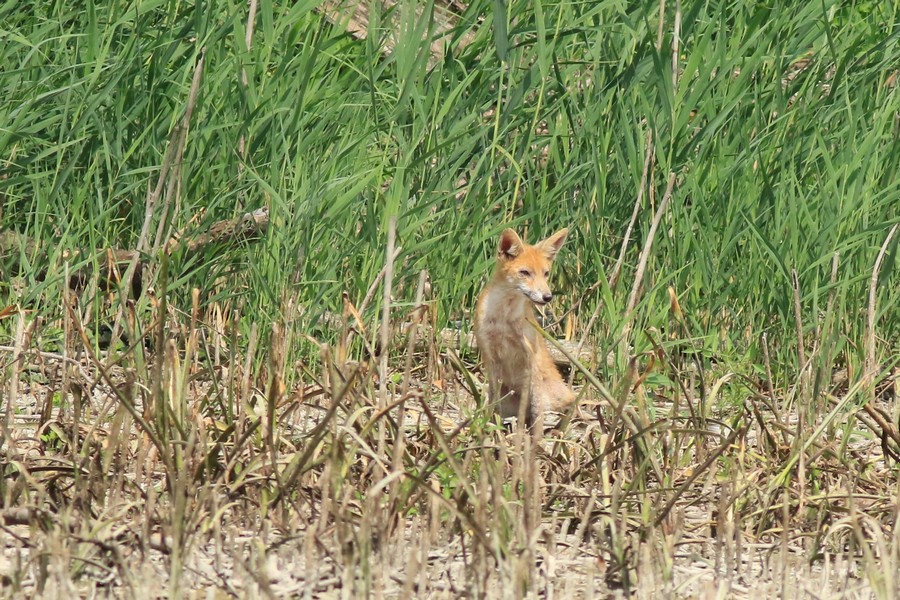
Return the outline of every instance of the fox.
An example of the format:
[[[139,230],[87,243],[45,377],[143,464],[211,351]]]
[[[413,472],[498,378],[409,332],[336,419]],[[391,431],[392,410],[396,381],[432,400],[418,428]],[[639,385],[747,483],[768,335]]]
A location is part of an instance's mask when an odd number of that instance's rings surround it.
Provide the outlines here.
[[[501,232],[493,276],[481,292],[477,301],[474,327],[477,346],[482,356],[488,383],[488,398],[497,407],[502,418],[523,417],[529,429],[547,411],[563,411],[574,402],[576,395],[563,380],[547,348],[534,315],[534,305],[544,306],[553,299],[548,280],[552,265],[568,235],[568,228],[564,228],[534,245],[526,245],[514,229],[508,228]]]

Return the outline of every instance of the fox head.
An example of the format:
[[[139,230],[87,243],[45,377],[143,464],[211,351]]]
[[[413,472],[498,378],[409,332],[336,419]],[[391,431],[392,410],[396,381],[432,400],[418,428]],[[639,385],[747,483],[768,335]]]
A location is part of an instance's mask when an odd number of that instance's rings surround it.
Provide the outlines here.
[[[525,244],[514,230],[507,228],[502,232],[498,249],[497,274],[504,279],[506,283],[520,291],[536,305],[544,305],[551,301],[552,297],[548,280],[550,269],[555,258],[566,239],[569,231],[566,227],[534,245]]]

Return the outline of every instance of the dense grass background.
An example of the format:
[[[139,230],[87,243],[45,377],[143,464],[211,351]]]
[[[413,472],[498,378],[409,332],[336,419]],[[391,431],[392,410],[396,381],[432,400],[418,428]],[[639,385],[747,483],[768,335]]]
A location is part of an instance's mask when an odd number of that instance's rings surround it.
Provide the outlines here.
[[[698,559],[723,598],[734,581],[755,590],[838,590],[840,597],[895,597],[900,553],[896,499],[898,290],[895,259],[900,221],[900,4],[879,2],[565,2],[476,0],[462,7],[445,55],[433,54],[432,4],[407,2],[372,14],[364,40],[321,16],[317,1],[261,2],[252,20],[245,2],[113,1],[0,4],[0,349],[3,372],[0,453],[0,529],[0,580],[15,593],[67,596],[112,585],[121,595],[176,596],[189,586],[271,597],[282,565],[311,597],[340,589],[349,597],[402,585],[401,597],[487,597],[622,588],[655,597],[694,593]],[[533,241],[565,225],[573,230],[554,271],[555,311],[566,320],[551,332],[589,341],[589,370],[576,380],[585,412],[536,438],[497,425],[464,391],[478,392],[475,355],[443,348],[433,330],[422,335],[436,344],[392,343],[376,370],[372,357],[383,301],[380,280],[394,218],[400,252],[393,270],[393,321],[406,318],[422,269],[429,273],[433,324],[463,323],[488,272],[500,230],[511,224]],[[259,208],[269,209],[270,224],[263,238],[165,254],[167,242]],[[128,289],[102,290],[107,248],[141,251],[148,286],[133,304]],[[331,313],[362,306],[340,335]],[[77,302],[64,290],[74,272],[82,273]],[[881,366],[874,389],[864,365]]]
[[[581,299],[579,325],[605,299],[595,338],[615,342],[640,249],[671,171],[677,181],[649,258],[642,299],[631,332],[668,324],[668,285],[677,292],[691,332],[710,352],[755,353],[763,331],[789,362],[796,340],[790,270],[797,270],[805,328],[817,334],[829,293],[835,293],[831,354],[860,355],[868,285],[876,254],[891,225],[899,222],[898,7],[890,3],[775,3],[689,2],[661,6],[656,2],[470,2],[448,42],[455,52],[434,61],[418,38],[432,26],[404,4],[371,20],[368,40],[356,40],[315,13],[316,2],[260,3],[251,45],[246,45],[247,6],[237,2],[38,2],[26,12],[14,1],[0,7],[0,191],[3,201],[2,226],[38,240],[50,253],[29,255],[22,292],[3,286],[4,300],[50,312],[57,310],[64,251],[74,248],[135,248],[148,196],[185,109],[196,65],[205,52],[201,84],[186,143],[169,210],[154,209],[178,231],[263,206],[270,208],[272,227],[263,242],[173,264],[175,294],[188,304],[190,286],[201,287],[203,301],[227,299],[264,323],[278,314],[285,294],[314,309],[339,309],[343,290],[358,304],[384,263],[387,219],[396,214],[401,252],[396,300],[410,301],[419,269],[429,270],[440,323],[463,316],[489,269],[497,232],[511,222],[534,238],[566,224],[574,229],[557,281],[563,307]],[[648,179],[623,275],[615,293],[606,286],[640,187],[648,140],[654,141]],[[896,340],[898,294],[891,253],[880,278],[878,332]],[[406,33],[388,56],[380,48],[396,26]],[[837,282],[829,284],[834,253],[840,256]]]

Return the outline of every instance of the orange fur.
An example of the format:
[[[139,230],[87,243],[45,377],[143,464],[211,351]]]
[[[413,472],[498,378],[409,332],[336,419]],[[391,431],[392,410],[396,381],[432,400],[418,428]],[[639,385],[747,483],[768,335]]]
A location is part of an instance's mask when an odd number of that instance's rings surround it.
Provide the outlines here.
[[[563,229],[535,245],[525,244],[514,230],[506,229],[501,234],[495,271],[491,280],[480,294],[476,310],[475,331],[487,375],[490,400],[499,403],[499,413],[505,418],[523,414],[529,427],[547,410],[563,410],[575,400],[575,394],[564,382],[537,328],[533,304],[545,305],[552,297],[548,281],[551,266],[569,231]]]

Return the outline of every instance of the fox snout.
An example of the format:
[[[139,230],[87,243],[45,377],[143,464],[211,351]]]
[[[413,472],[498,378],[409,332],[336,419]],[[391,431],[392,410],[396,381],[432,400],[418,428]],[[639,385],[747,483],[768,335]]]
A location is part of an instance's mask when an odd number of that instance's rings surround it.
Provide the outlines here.
[[[552,293],[548,290],[537,290],[524,286],[520,286],[520,290],[535,304],[542,305],[549,303],[553,297]]]
[[[550,292],[535,292],[528,295],[531,297],[531,301],[537,304],[546,304],[552,300],[553,300],[553,294]]]

